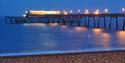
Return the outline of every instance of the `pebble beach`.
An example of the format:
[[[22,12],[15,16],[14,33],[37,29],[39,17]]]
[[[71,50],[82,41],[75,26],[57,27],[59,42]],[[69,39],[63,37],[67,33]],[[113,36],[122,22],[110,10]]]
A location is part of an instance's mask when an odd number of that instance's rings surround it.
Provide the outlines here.
[[[45,55],[37,55],[23,56],[18,56],[4,57],[0,57],[0,63],[125,63],[125,50],[121,50],[123,51],[112,51],[98,52],[92,52],[78,53],[60,54]]]

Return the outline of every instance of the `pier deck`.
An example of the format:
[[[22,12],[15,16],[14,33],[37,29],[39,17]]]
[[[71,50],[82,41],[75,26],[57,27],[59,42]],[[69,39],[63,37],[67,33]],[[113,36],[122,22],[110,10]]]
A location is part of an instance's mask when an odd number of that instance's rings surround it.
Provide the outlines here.
[[[78,26],[82,26],[89,27],[91,22],[92,22],[94,27],[100,28],[100,22],[104,21],[103,22],[103,24],[104,26],[102,27],[112,29],[112,26],[115,26],[116,29],[119,29],[119,25],[121,25],[121,24],[118,23],[120,19],[121,23],[122,21],[122,30],[125,30],[125,14],[121,13],[116,13],[114,14],[70,14],[64,15],[66,14],[51,15],[29,15],[25,17],[22,17],[18,16],[20,17],[11,16],[7,16],[5,17],[6,21],[6,23],[16,24],[31,23],[56,23],[67,24],[67,23],[71,25],[75,25],[74,24]],[[106,23],[109,22],[108,24]],[[113,25],[114,24],[116,25]]]

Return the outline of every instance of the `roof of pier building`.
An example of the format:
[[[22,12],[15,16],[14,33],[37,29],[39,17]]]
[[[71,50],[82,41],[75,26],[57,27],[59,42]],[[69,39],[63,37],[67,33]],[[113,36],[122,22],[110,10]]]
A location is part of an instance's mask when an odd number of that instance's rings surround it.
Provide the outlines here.
[[[34,15],[40,15],[53,14],[60,14],[60,11],[50,11],[38,10],[32,10],[24,12],[27,14]]]

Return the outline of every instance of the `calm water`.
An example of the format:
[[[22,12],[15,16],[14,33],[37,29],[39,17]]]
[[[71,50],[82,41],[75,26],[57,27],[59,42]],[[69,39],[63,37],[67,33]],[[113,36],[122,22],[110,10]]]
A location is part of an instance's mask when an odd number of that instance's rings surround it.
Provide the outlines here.
[[[101,51],[114,50],[125,50],[125,31],[112,31],[96,28],[92,28],[78,27],[74,27],[63,25],[59,25],[55,23],[56,24],[21,24],[7,24],[1,23],[5,20],[1,20],[0,24],[0,56],[15,55],[22,55],[39,54],[51,54],[68,53],[85,52]]]

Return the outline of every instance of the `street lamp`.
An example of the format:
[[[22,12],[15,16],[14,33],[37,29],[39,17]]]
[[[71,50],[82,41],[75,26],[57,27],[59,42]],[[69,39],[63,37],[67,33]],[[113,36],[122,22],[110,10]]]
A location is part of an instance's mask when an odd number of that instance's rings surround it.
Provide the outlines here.
[[[77,10],[78,13],[82,12],[80,11],[82,10]]]
[[[70,11],[71,15],[73,12],[71,9]]]
[[[64,11],[64,15],[67,15],[69,13],[65,12]]]
[[[110,11],[107,9],[105,9],[104,12],[107,13]]]
[[[64,15],[67,15],[68,14],[64,9],[63,11]]]
[[[95,9],[97,10],[93,13],[97,15],[98,13],[99,15],[99,9]]]
[[[125,12],[125,8],[123,8],[121,9],[124,14]]]
[[[26,14],[21,15],[24,17],[26,17]]]
[[[87,9],[85,9],[84,14],[89,14],[89,10]]]

